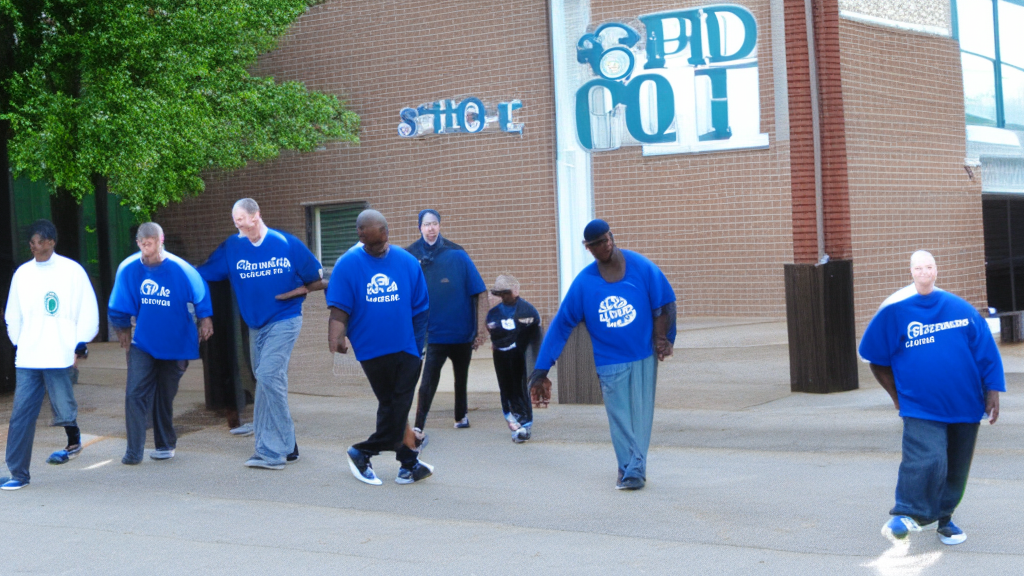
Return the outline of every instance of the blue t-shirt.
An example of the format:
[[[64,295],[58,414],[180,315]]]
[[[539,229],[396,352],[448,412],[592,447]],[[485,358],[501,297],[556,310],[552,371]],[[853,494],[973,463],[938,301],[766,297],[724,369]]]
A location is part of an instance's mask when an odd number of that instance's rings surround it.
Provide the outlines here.
[[[917,294],[883,307],[875,315],[864,334],[859,349],[861,357],[876,365],[892,367],[900,406],[900,416],[950,423],[978,422],[985,414],[985,392],[989,390],[1005,391],[1005,381],[1000,354],[986,322],[968,302],[948,292],[935,291],[925,296]]]
[[[458,245],[440,237],[432,248],[421,239],[409,247],[408,251],[419,260],[427,283],[431,305],[428,326],[428,342],[432,344],[462,344],[472,342],[477,334],[476,317],[472,297],[486,291],[487,287],[467,252]]]
[[[595,364],[601,366],[631,362],[644,359],[653,354],[653,312],[676,300],[673,289],[660,269],[643,255],[627,250],[621,250],[626,260],[625,274],[622,280],[610,284],[601,277],[596,261],[588,266],[574,279],[546,335],[536,363],[536,369],[549,369],[560,354],[573,329],[579,322],[584,321],[592,340]],[[676,335],[673,328],[667,336],[673,343]]]
[[[191,360],[199,358],[199,344],[197,328],[187,304],[193,304],[197,318],[212,317],[212,305],[208,287],[202,277],[190,264],[170,253],[164,252],[164,260],[156,266],[143,265],[140,252],[127,258],[119,265],[108,305],[108,315],[115,328],[130,328],[132,315],[137,318],[133,342],[139,349],[159,360]]]
[[[413,317],[428,310],[429,304],[427,287],[423,273],[416,259],[398,246],[390,246],[388,253],[382,258],[372,257],[364,249],[351,250],[340,258],[330,278],[326,294],[327,306],[341,309],[351,315],[346,334],[351,342],[357,361],[364,361],[397,352],[405,352],[420,358],[413,327]]]
[[[230,279],[242,317],[250,328],[258,329],[270,323],[300,316],[304,297],[298,297],[287,300],[276,300],[275,296],[323,278],[322,265],[305,245],[293,235],[273,229],[268,229],[267,233],[257,247],[244,235],[233,235],[223,242],[197,270],[208,281],[218,281]]]

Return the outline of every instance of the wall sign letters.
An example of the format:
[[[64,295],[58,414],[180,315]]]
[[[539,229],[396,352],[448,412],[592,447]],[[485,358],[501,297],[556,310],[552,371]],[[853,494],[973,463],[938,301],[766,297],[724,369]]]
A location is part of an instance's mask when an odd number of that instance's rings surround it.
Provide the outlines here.
[[[459,102],[447,99],[424,104],[415,108],[405,107],[399,112],[401,122],[398,126],[398,135],[408,138],[433,134],[476,133],[487,131],[500,131],[509,133],[522,134],[523,124],[513,120],[513,113],[523,106],[519,100],[498,103],[493,109],[493,114],[488,115],[487,106],[477,97],[468,97]]]

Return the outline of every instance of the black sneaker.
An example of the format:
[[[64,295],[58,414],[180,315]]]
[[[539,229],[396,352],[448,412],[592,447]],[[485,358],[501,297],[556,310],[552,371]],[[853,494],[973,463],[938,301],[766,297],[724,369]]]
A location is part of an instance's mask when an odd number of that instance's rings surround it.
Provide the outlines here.
[[[370,457],[360,450],[350,446],[347,452],[348,460],[351,472],[356,479],[367,484],[380,486],[383,482],[375,475],[370,462]]]
[[[623,490],[637,490],[641,489],[645,486],[645,482],[643,479],[635,477],[625,477],[616,485],[616,489]]]
[[[433,471],[433,466],[419,460],[415,466],[411,469],[403,467],[400,469],[395,481],[399,484],[410,484],[424,479],[431,476]]]
[[[300,456],[298,447],[296,442],[293,452],[286,456],[286,464],[290,464],[295,462],[299,460]]]

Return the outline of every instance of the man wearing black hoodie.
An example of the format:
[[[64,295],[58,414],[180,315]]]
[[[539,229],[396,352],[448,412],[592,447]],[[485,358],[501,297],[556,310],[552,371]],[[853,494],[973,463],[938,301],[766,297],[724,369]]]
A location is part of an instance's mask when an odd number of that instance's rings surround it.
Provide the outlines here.
[[[435,209],[421,210],[418,220],[422,237],[405,249],[419,260],[427,283],[430,307],[427,335],[427,351],[420,388],[415,426],[416,432],[422,432],[439,382],[441,369],[448,358],[452,361],[455,383],[455,405],[454,410],[455,428],[469,428],[467,393],[468,370],[472,353],[485,338],[486,330],[480,326],[487,313],[486,286],[471,259],[462,247],[442,237],[440,233],[440,215]],[[482,313],[478,309],[482,304],[485,308]]]

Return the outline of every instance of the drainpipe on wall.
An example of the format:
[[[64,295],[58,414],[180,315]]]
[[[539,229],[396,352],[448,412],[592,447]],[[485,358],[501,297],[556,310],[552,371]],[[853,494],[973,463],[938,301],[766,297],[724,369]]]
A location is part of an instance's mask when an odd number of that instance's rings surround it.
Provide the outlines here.
[[[812,0],[804,0],[808,49],[808,61],[810,80],[812,125],[814,156],[815,206],[817,245],[819,264],[824,260],[825,252],[822,175],[819,88],[818,70],[815,49],[815,39]]]

